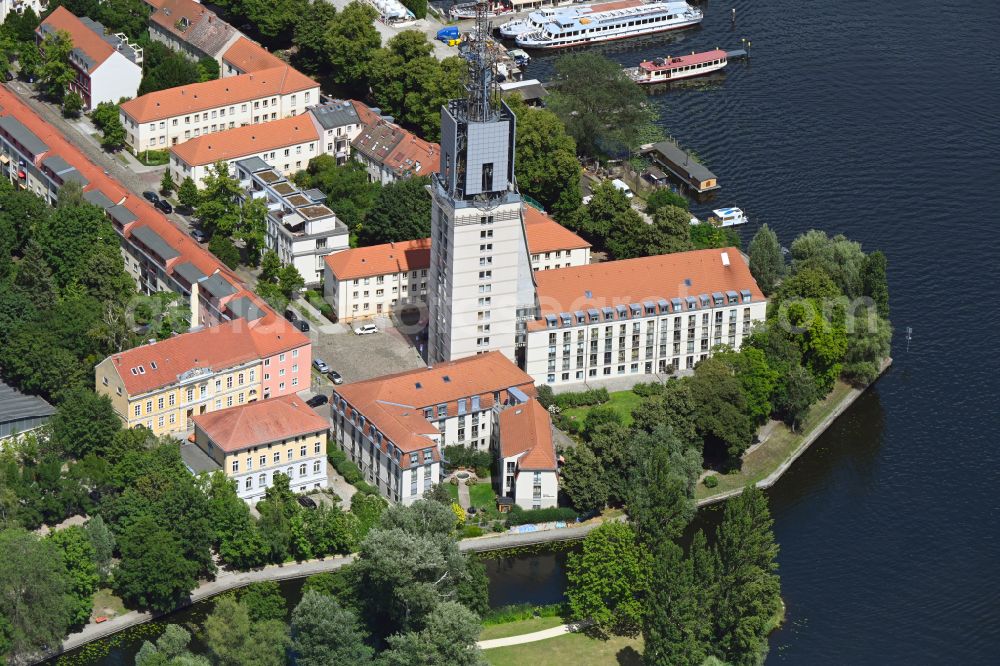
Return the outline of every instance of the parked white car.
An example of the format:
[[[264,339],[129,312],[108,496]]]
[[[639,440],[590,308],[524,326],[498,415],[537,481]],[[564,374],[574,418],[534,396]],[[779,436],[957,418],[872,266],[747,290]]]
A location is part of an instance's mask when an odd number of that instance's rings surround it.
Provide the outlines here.
[[[628,199],[632,199],[634,195],[629,186],[623,181],[619,179],[615,179],[610,182],[618,190],[624,193]]]
[[[357,335],[365,335],[378,333],[378,328],[373,324],[365,324],[355,328],[353,332]]]

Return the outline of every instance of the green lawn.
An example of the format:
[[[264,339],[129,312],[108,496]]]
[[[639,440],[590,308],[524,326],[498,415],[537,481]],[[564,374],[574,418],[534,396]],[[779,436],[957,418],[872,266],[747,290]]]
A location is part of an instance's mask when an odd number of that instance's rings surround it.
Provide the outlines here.
[[[491,482],[481,482],[469,487],[470,495],[470,501],[472,506],[477,508],[494,506],[496,498]]]
[[[580,666],[641,666],[642,641],[640,637],[634,639],[622,638],[613,638],[607,641],[596,640],[578,632],[558,637],[515,646],[486,650],[482,653],[491,666],[561,666],[565,665]]]
[[[458,501],[458,486],[450,483],[446,483],[445,486],[452,500],[457,503]]]
[[[765,443],[745,457],[740,471],[732,474],[718,474],[718,486],[710,489],[699,483],[696,488],[695,499],[701,499],[735,489],[744,487],[749,483],[755,483],[766,477],[791,456],[804,439],[822,420],[826,418],[849,393],[852,387],[838,380],[832,392],[825,398],[814,405],[799,432],[794,433],[784,425],[777,426]]]
[[[610,393],[610,401],[602,405],[611,407],[620,413],[623,418],[626,425],[631,425],[632,421],[631,412],[642,403],[642,398],[631,390],[615,392]],[[587,414],[594,407],[577,407],[563,410],[563,414],[572,419],[578,421],[582,424],[585,419]]]
[[[555,616],[551,617],[540,617],[506,623],[485,626],[480,635],[479,640],[485,640],[494,639],[536,632],[555,627],[565,623],[561,617]]]
[[[113,594],[112,590],[108,588],[100,588],[94,595],[94,601],[92,617],[106,616],[111,617],[123,614],[127,611],[121,599]]]

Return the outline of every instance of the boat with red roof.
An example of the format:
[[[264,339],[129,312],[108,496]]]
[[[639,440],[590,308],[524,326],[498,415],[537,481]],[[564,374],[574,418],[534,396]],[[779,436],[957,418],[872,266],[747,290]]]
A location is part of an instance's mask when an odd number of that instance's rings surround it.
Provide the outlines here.
[[[660,58],[641,62],[638,67],[626,68],[625,73],[636,82],[642,84],[653,84],[664,83],[703,75],[723,69],[727,65],[728,59],[727,52],[719,49],[682,56]]]

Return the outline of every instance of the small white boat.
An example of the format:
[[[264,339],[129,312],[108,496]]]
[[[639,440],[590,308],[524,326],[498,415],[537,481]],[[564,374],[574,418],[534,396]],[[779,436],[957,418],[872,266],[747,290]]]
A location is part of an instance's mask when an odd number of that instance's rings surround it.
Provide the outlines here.
[[[727,207],[713,210],[713,217],[709,220],[719,226],[724,227],[735,226],[743,224],[748,221],[744,213],[740,208],[734,207]]]

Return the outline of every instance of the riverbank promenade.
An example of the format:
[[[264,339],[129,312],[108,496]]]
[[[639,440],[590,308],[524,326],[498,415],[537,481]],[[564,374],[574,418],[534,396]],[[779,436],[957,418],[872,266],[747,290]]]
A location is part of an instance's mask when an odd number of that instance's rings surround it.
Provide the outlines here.
[[[792,432],[783,425],[769,428],[767,436],[745,454],[743,467],[736,474],[718,475],[719,485],[710,490],[699,482],[695,498],[698,508],[714,504],[740,493],[748,482],[763,488],[771,487],[787,470],[867,388],[853,388],[839,381],[833,391],[816,405],[798,432]],[[189,603],[193,604],[226,591],[243,587],[254,582],[294,579],[336,570],[353,561],[355,555],[270,566],[247,572],[220,572],[215,580],[203,583],[191,593]],[[561,541],[579,540],[607,520],[625,520],[624,514],[608,518],[596,518],[578,525],[525,533],[502,533],[461,540],[459,544],[460,551],[473,553],[504,550]],[[59,651],[47,654],[45,659],[158,617],[150,613],[131,611],[100,624],[91,623],[66,638]],[[880,372],[880,377],[887,371],[893,360],[889,358],[885,360]]]

